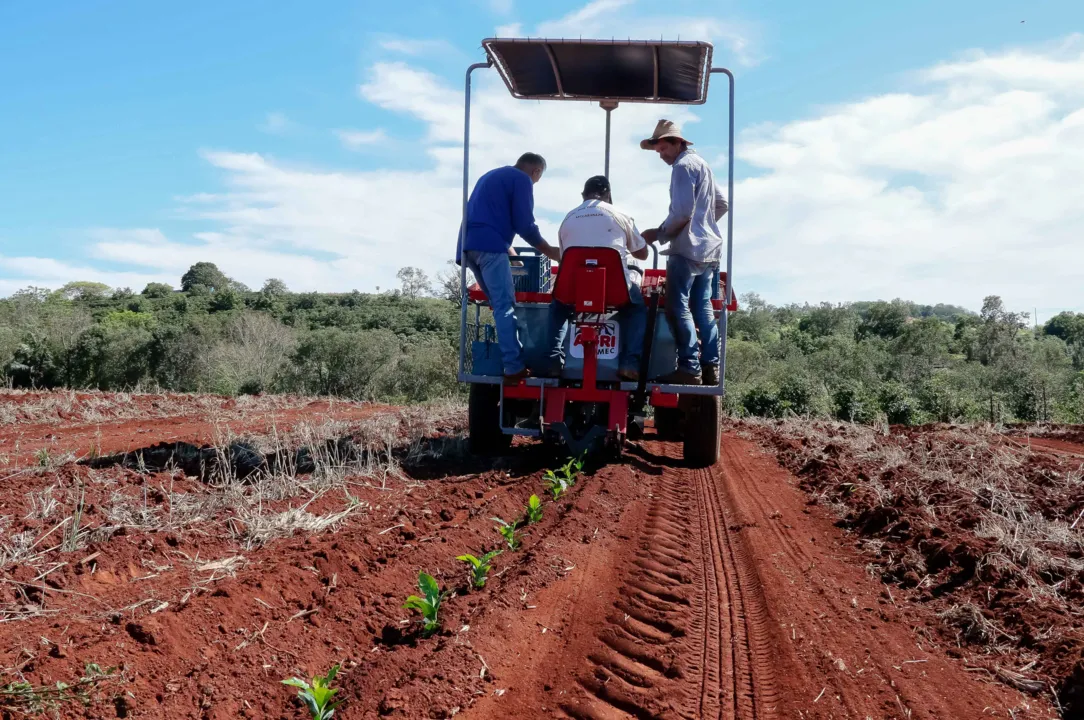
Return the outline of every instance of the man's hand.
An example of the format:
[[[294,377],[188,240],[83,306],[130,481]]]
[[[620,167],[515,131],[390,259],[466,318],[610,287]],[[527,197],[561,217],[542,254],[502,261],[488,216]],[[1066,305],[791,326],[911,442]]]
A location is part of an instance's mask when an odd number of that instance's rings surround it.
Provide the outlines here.
[[[659,232],[657,227],[650,229],[644,230],[641,234],[645,241],[649,243],[653,243],[657,241]]]
[[[561,258],[560,250],[552,245],[547,244],[538,249],[552,261],[559,263]]]

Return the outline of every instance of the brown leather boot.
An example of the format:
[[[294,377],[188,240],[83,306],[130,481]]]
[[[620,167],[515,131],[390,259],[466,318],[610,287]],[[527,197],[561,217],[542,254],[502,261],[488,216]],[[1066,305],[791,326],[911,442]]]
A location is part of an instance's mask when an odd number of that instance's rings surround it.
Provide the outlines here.
[[[719,365],[712,365],[706,364],[702,366],[702,383],[706,386],[719,386]]]
[[[703,383],[699,373],[695,374],[680,368],[675,371],[659,379],[659,384],[682,385],[699,385]]]

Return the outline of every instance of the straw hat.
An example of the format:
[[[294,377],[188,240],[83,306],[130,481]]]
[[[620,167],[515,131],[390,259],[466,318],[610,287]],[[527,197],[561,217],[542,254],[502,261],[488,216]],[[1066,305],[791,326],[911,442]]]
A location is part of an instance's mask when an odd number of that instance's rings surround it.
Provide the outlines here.
[[[665,119],[661,119],[658,123],[651,137],[641,141],[640,146],[643,150],[652,149],[657,141],[664,138],[676,138],[685,142],[689,145],[694,144],[683,137],[681,127],[672,121]]]

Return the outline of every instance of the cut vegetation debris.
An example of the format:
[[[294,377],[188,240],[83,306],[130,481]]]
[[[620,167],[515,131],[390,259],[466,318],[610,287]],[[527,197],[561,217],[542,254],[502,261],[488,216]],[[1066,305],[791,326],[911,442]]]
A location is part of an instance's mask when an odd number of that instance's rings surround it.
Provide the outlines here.
[[[854,424],[792,421],[743,421],[738,426],[773,449],[782,463],[800,478],[801,487],[838,516],[840,526],[855,534],[882,579],[896,589],[893,596],[932,606],[941,620],[943,634],[966,653],[969,662],[992,670],[1011,659],[1028,670],[1028,678],[1013,684],[1055,694],[1070,718],[1084,716],[1084,621],[1077,610],[1084,601],[1084,534],[1071,526],[1084,507],[1084,445],[1065,444],[1063,430],[1036,436],[1015,431],[1004,433],[981,427],[942,426],[919,429],[893,428],[889,431]]]

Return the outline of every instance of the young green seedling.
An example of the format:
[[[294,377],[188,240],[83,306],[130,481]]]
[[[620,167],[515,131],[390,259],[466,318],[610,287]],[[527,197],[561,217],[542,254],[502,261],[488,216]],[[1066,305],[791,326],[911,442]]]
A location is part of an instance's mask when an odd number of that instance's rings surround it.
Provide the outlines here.
[[[483,554],[480,558],[470,554],[465,554],[455,558],[460,561],[469,563],[471,567],[471,579],[472,583],[475,588],[481,588],[485,586],[488,574],[491,569],[491,563],[492,559],[503,552],[502,550],[493,550]]]
[[[423,629],[426,636],[433,634],[440,626],[438,615],[441,603],[446,594],[440,591],[437,581],[431,575],[420,571],[418,583],[419,588],[425,598],[414,595],[409,596],[402,607],[415,610],[422,614]]]
[[[546,490],[550,492],[554,501],[558,500],[565,491],[567,487],[564,481],[556,476],[552,471],[547,470],[543,478]]]
[[[341,667],[335,663],[325,676],[314,676],[311,685],[300,678],[290,678],[281,682],[286,685],[299,689],[298,696],[306,706],[313,720],[328,720],[334,716],[335,710],[342,702],[333,702],[333,696],[340,691],[336,688],[331,688],[330,685]]]
[[[497,523],[497,530],[504,538],[510,549],[514,551],[518,549],[520,545],[520,541],[517,535],[517,529],[515,523],[510,524],[498,517],[490,518]]]
[[[539,522],[542,518],[542,514],[541,501],[537,495],[531,495],[526,506],[526,518],[528,524],[533,524]]]

